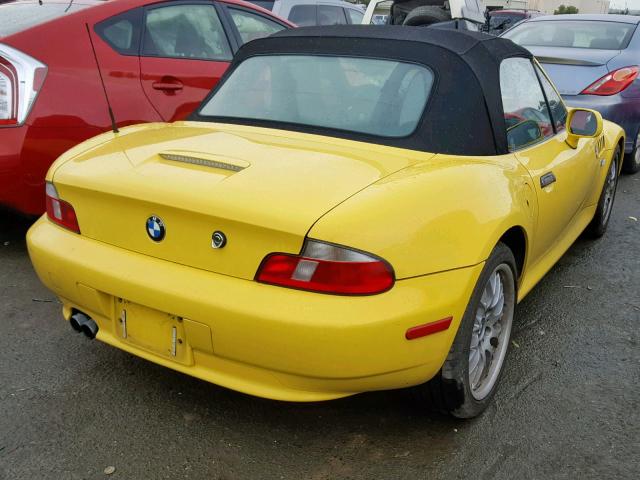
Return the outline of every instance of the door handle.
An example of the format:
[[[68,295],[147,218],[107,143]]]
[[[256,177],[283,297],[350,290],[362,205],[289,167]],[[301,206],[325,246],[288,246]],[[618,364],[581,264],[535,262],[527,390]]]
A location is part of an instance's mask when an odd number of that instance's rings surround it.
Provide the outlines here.
[[[550,185],[555,182],[556,182],[556,178],[553,172],[547,172],[540,177],[540,182],[541,188],[544,188]]]
[[[173,92],[177,91],[182,90],[183,86],[181,83],[156,82],[155,81],[152,85],[153,89],[160,90],[169,92]]]

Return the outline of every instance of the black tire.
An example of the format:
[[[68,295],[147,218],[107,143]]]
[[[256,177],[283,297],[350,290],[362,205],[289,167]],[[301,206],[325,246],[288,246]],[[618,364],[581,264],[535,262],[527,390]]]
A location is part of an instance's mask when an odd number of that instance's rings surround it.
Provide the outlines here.
[[[430,381],[413,389],[419,401],[441,412],[460,418],[472,418],[483,412],[490,403],[499,383],[508,349],[512,322],[517,298],[516,264],[513,252],[505,245],[499,242],[486,262],[467,307],[449,353],[439,373]],[[475,318],[486,286],[497,269],[501,269],[512,274],[505,276],[505,308],[504,315],[510,315],[509,326],[502,340],[504,352],[499,362],[490,390],[479,399],[473,396],[469,370],[471,344]],[[507,307],[507,294],[512,306]],[[507,288],[507,281],[512,283]]]
[[[634,174],[640,171],[640,131],[636,138],[634,148],[630,154],[625,155],[624,162],[623,161],[622,171],[627,174]]]
[[[422,6],[414,9],[407,15],[403,23],[406,26],[419,26],[442,22],[451,20],[451,16],[449,11],[440,6]]]
[[[613,156],[612,161],[608,167],[607,173],[593,219],[587,227],[585,233],[592,238],[599,238],[603,236],[607,229],[613,207],[617,187],[619,167],[622,156],[622,151],[619,145],[615,149]],[[612,193],[610,197],[607,196],[607,188],[611,188],[610,179],[611,172],[615,172],[615,176],[613,180]],[[610,202],[607,201],[608,197]]]

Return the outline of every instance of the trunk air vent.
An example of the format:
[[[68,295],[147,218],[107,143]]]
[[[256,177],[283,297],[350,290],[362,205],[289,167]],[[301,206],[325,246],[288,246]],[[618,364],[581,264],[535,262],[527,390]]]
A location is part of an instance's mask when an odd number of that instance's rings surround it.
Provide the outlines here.
[[[182,155],[167,153],[160,153],[159,156],[166,160],[202,166],[219,169],[227,170],[235,172],[238,172],[247,167],[245,167],[223,162],[210,160],[191,156]]]

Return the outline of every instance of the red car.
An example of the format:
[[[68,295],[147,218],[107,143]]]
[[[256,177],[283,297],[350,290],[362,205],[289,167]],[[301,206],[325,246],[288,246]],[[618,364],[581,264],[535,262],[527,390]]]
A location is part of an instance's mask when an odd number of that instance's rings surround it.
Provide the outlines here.
[[[182,120],[191,113],[222,76],[234,54],[243,43],[294,26],[258,6],[238,0],[189,0],[169,1],[147,0],[75,1],[45,0],[41,6],[37,0],[7,3],[0,6],[0,205],[28,214],[38,215],[44,211],[44,177],[52,162],[62,153],[78,143],[112,128],[145,122]]]

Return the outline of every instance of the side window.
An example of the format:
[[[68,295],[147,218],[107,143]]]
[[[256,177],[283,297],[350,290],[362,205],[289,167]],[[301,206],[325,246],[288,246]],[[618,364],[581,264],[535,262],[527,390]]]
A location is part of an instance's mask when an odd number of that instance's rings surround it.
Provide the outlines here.
[[[141,29],[142,9],[135,9],[110,18],[97,24],[95,28],[98,35],[117,52],[124,55],[138,55]]]
[[[340,25],[347,24],[346,18],[343,9],[340,7],[328,5],[318,5],[318,25]]]
[[[564,130],[567,116],[567,110],[559,95],[539,66],[535,65],[536,72],[537,72],[548,102],[555,128],[557,132]]]
[[[289,21],[290,21],[298,26],[313,26],[317,25],[317,5],[295,5],[291,10],[288,17]]]
[[[232,53],[225,33],[217,13],[213,5],[197,4],[180,4],[151,9],[147,11],[142,51],[142,55],[174,58],[197,59],[227,61],[232,59]]]
[[[500,68],[500,84],[505,123],[509,148],[512,151],[527,147],[554,135],[554,133],[548,108],[531,61],[524,58],[510,58],[502,61]]]
[[[243,43],[246,43],[252,40],[265,37],[284,29],[284,26],[259,15],[251,13],[245,10],[230,8],[229,11],[233,21],[239,32]]]
[[[361,24],[364,15],[361,11],[349,8],[345,8],[350,24]]]

